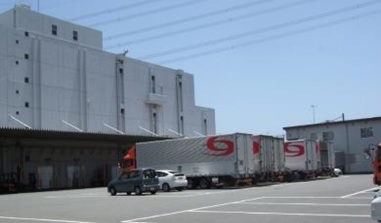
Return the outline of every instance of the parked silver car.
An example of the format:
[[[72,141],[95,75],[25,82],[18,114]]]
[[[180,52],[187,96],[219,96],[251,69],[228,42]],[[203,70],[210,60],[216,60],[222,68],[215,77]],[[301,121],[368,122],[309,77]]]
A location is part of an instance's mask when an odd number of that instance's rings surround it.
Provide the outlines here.
[[[140,195],[144,192],[149,192],[154,195],[160,189],[159,184],[159,180],[154,169],[135,169],[137,170],[132,170],[122,173],[119,178],[112,181],[108,183],[107,189],[109,193],[113,196],[121,192],[126,192],[129,196],[133,191],[136,195]]]
[[[188,182],[185,175],[181,173],[175,172],[177,171],[167,170],[156,170],[156,173],[159,179],[159,186],[163,191],[168,192],[172,190],[170,189],[175,189],[179,191],[181,191],[185,188],[187,187]]]

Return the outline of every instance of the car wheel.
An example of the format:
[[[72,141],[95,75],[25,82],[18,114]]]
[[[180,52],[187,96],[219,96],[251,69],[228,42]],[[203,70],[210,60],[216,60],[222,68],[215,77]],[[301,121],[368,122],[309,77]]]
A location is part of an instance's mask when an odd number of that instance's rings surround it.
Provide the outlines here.
[[[113,187],[112,186],[109,190],[110,194],[113,196],[115,196],[117,193],[116,189]]]
[[[134,191],[135,193],[135,195],[141,195],[142,193],[141,188],[139,187],[135,187]]]
[[[164,183],[162,187],[163,191],[165,192],[169,192],[171,189],[169,185],[170,184]]]
[[[205,178],[202,178],[199,184],[202,189],[209,189],[211,187],[211,183],[210,183],[209,179]]]
[[[157,191],[155,189],[154,191],[150,191],[150,192],[152,195],[156,194]]]
[[[131,192],[126,192],[127,195],[131,195]]]

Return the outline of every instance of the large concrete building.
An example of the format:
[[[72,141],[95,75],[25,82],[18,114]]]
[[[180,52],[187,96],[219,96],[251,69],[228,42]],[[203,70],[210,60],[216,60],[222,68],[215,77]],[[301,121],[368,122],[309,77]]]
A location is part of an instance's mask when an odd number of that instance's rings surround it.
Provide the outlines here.
[[[336,160],[338,166],[343,167],[346,173],[368,173],[372,172],[371,160],[366,157],[363,150],[371,145],[375,145],[381,142],[381,117],[374,117],[370,118],[337,121],[333,122],[327,122],[305,125],[285,127],[286,135],[287,140],[306,139],[329,141],[333,142],[336,152],[337,157]]]
[[[101,167],[88,158],[90,154],[98,154],[103,166],[115,168],[120,153],[125,144],[149,140],[159,137],[163,138],[185,136],[210,135],[215,134],[215,116],[214,109],[196,106],[195,101],[194,76],[186,72],[152,64],[127,57],[123,54],[114,54],[104,51],[102,45],[102,35],[100,31],[78,25],[35,12],[25,5],[20,5],[0,15],[0,126],[4,134],[0,138],[0,174],[16,172],[21,181],[28,181],[28,173],[35,174],[39,181],[49,181],[51,187],[70,187],[74,182],[67,179],[73,170],[72,161],[89,175],[95,169]],[[83,140],[79,144],[71,143],[71,137]],[[49,141],[53,135],[63,146]],[[29,139],[30,134],[23,129],[33,132],[33,144]],[[84,186],[88,185],[89,178],[83,178]],[[103,139],[102,143],[94,143],[94,139]],[[14,135],[8,131],[23,130]],[[109,154],[109,158],[105,159],[103,154]],[[65,175],[65,179],[59,179],[61,175]],[[127,136],[140,136],[131,139]],[[37,174],[44,169],[46,173]],[[91,149],[99,147],[99,151]],[[57,164],[56,160],[60,160],[60,165]]]

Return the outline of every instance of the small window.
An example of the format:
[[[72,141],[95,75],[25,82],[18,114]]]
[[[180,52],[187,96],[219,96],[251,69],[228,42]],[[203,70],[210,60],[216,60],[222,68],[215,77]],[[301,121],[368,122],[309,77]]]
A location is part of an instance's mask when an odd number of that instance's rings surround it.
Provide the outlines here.
[[[24,58],[27,59],[29,59],[29,54],[25,53],[27,54],[24,54]]]
[[[121,112],[120,110],[121,114],[124,114],[125,110],[124,108],[121,108]]]
[[[78,32],[74,30],[73,33],[73,39],[74,41],[78,41]]]
[[[24,34],[27,38],[29,36],[29,32],[24,32]]]
[[[28,108],[29,106],[29,102],[25,102],[25,107]]]
[[[19,90],[16,90],[15,93],[18,94],[19,94]]]
[[[57,29],[58,31],[57,25],[52,25],[52,35],[55,35],[56,36],[58,32]]]
[[[325,141],[329,141],[334,140],[334,132],[330,131],[326,132],[323,132],[322,137],[323,135],[323,140]]]
[[[123,74],[124,70],[123,68],[119,68],[119,73],[122,74]]]
[[[19,40],[15,40],[15,43],[18,44],[19,44]]]
[[[361,138],[365,138],[372,137],[374,136],[373,132],[373,128],[372,127],[368,127],[366,128],[361,128],[360,130],[360,134]]]
[[[19,111],[16,111],[16,115],[19,115]]]
[[[15,64],[18,65],[19,63],[18,59],[17,61],[16,59]]]
[[[29,78],[27,77],[25,77],[24,80],[25,83],[29,83]]]

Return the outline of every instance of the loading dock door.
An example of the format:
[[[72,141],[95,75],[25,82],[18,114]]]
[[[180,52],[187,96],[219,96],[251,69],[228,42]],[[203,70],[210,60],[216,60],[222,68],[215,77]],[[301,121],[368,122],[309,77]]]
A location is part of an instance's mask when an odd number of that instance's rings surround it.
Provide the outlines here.
[[[47,189],[52,188],[53,171],[53,167],[51,166],[39,166],[38,169],[38,187],[41,189]]]

